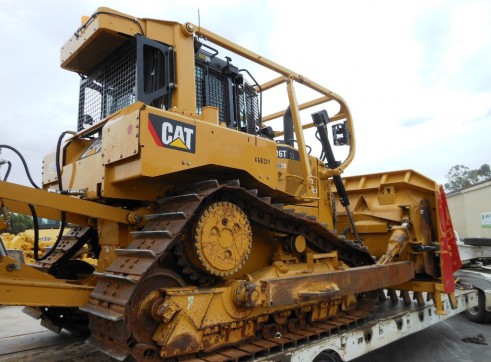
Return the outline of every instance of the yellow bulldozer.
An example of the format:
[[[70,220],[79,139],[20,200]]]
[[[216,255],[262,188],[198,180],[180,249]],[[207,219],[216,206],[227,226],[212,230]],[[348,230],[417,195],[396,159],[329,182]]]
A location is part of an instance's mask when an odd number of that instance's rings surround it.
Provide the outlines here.
[[[342,178],[342,174],[354,158],[356,141],[352,117],[345,101],[339,95],[305,77],[201,27],[162,20],[142,19],[101,7],[91,16],[82,18],[82,24],[61,48],[61,67],[81,75],[77,129],[60,134],[55,151],[43,160],[42,186],[35,185],[26,167],[33,188],[0,181],[0,206],[10,211],[61,221],[60,231],[54,246],[40,256],[38,231],[34,232],[34,265],[26,265],[9,256],[5,246],[0,244],[0,305],[26,305],[25,311],[56,332],[64,329],[88,335],[87,342],[115,359],[160,360],[209,356],[207,360],[252,358],[278,345],[330,328],[348,326],[364,320],[387,290],[390,298],[425,304],[424,292],[434,301],[437,313],[445,313],[441,299],[447,293],[455,307],[453,271],[460,265],[443,190],[434,182],[411,170]],[[98,261],[94,266],[75,257],[86,246]],[[253,73],[273,76],[258,83]],[[0,147],[17,153],[25,163],[19,151],[7,144]],[[299,102],[296,94],[308,94],[309,99]]]
[[[50,220],[43,218],[38,218],[35,229],[27,229],[14,235],[7,232],[0,234],[0,237],[9,255],[17,256],[20,262],[28,264],[35,264],[36,260],[33,249],[37,248],[38,259],[44,256],[45,251],[49,251],[57,240],[59,236],[60,225],[60,221]],[[87,245],[80,249],[75,258],[83,260],[93,265],[97,264],[97,260],[90,257],[96,254],[88,249]],[[34,241],[37,236],[37,245]],[[65,227],[65,232],[69,231]]]

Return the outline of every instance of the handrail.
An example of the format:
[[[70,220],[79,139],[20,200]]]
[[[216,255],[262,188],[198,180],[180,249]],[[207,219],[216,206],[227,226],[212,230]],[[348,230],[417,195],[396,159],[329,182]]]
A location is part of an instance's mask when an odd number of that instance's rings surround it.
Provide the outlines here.
[[[325,96],[306,102],[299,105],[299,110],[303,110],[329,101],[332,99],[326,96]],[[266,122],[282,117],[285,111],[284,110],[273,113],[267,116],[263,116],[262,119],[263,123]],[[331,117],[332,121],[333,117]]]
[[[350,111],[348,105],[341,96],[306,77],[264,57],[241,46],[224,38],[221,36],[201,27],[188,22],[182,26],[182,30],[185,35],[192,36],[197,35],[221,47],[237,54],[255,63],[263,66],[281,75],[265,83],[261,87],[263,92],[286,82],[288,84],[294,81],[320,93],[323,97],[307,102],[302,104],[303,108],[294,100],[289,97],[291,109],[304,109],[324,102],[316,103],[321,99],[326,99],[326,102],[333,100],[340,104],[340,109],[338,113],[331,116],[331,120],[339,119],[341,113],[347,121],[348,129],[350,134],[351,146],[347,158],[332,172],[340,175],[343,171],[353,160],[356,148],[355,135]],[[305,172],[309,170],[307,154],[304,144],[299,143],[299,148],[303,148],[305,152],[300,151],[301,157],[302,167]],[[280,117],[280,111],[263,118],[263,122]],[[298,118],[300,126],[298,130],[312,127],[314,125],[309,125],[305,128],[300,122],[300,118]],[[309,173],[304,173],[306,181],[311,177]],[[298,132],[297,138],[304,132]],[[287,93],[290,94],[290,89]]]

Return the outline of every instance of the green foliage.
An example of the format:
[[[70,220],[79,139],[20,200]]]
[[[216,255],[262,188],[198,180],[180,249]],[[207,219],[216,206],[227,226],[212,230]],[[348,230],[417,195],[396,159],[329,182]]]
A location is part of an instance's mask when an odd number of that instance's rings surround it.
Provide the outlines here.
[[[480,168],[471,170],[467,167],[463,165],[456,165],[451,168],[447,174],[446,177],[448,181],[444,186],[447,191],[454,191],[462,189],[473,185],[483,181],[490,180],[491,178],[491,169],[489,164],[483,164]]]
[[[27,215],[11,213],[10,216],[10,233],[15,234],[22,232],[33,227],[33,224],[32,217]]]

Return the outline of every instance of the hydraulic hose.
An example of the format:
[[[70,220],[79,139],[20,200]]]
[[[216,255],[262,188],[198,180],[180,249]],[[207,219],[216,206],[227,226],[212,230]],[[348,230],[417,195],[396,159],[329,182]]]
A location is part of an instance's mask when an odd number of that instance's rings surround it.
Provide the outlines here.
[[[33,219],[34,239],[34,257],[35,261],[42,261],[52,255],[60,243],[61,241],[66,224],[66,215],[65,211],[61,211],[60,229],[56,241],[47,253],[40,257],[39,256],[39,227],[37,215],[34,205],[28,204]],[[63,188],[61,171],[60,158],[63,138],[68,134],[76,134],[72,131],[65,131],[59,136],[56,149],[56,163],[55,161],[59,191],[63,194]],[[18,155],[22,162],[28,178],[32,186],[37,189],[41,189],[33,180],[30,173],[25,159],[19,151],[12,146],[4,145],[0,145],[0,149],[3,148],[9,149]],[[5,176],[4,180],[6,180],[11,170],[11,164],[8,160],[9,167]]]
[[[66,215],[65,211],[61,211],[61,218],[60,229],[56,241],[47,253],[40,257],[38,253],[39,249],[39,227],[35,228],[34,258],[37,261],[42,261],[52,255],[60,243],[62,239],[63,234],[66,224]],[[72,131],[65,131],[60,134],[58,140],[56,150],[56,159],[55,163],[58,182],[58,186],[60,193],[63,193],[63,188],[61,170],[60,160],[61,150],[61,144],[64,137],[68,134],[76,134]],[[34,207],[30,207],[31,211],[35,213]],[[37,224],[37,217],[36,222]]]
[[[0,160],[0,165],[5,164],[7,164],[7,170],[4,177],[3,181],[7,181],[9,175],[11,170],[12,165],[10,161],[2,160]]]
[[[329,168],[332,169],[339,167],[340,163],[339,161],[335,160],[334,154],[328,137],[326,126],[330,121],[327,111],[323,110],[312,114],[313,121],[317,128],[318,134],[318,138],[321,142],[323,150],[323,154]],[[338,193],[339,200],[342,206],[344,206],[349,220],[351,229],[355,237],[356,241],[361,241],[359,237],[353,217],[351,212],[349,199],[343,182],[341,176],[337,175],[333,175],[333,180]]]
[[[17,154],[23,164],[25,171],[29,181],[34,188],[39,189],[41,188],[34,182],[32,178],[27,164],[24,158],[20,152],[16,149],[13,147],[8,145],[4,145],[0,144],[0,149],[5,148],[10,150]],[[6,178],[10,172],[10,166],[9,168],[5,178],[6,180]]]
[[[39,227],[37,214],[33,205],[32,204],[28,204],[31,214],[33,218],[34,240],[34,261],[42,261],[52,255],[60,243],[63,235],[64,230],[66,223],[66,215],[64,211],[61,212],[61,217],[60,230],[56,242],[52,246],[49,251],[44,254],[43,256],[39,257]]]

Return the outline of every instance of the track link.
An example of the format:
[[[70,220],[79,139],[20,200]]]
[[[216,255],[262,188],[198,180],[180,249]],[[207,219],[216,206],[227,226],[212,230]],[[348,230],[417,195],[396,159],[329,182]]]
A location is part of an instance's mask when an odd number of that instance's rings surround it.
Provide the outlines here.
[[[142,230],[130,233],[133,239],[126,249],[120,249],[116,251],[117,256],[111,265],[101,273],[97,273],[99,280],[91,296],[88,304],[81,309],[89,314],[89,325],[91,335],[87,343],[118,360],[123,360],[130,354],[138,360],[159,359],[159,351],[158,346],[142,343],[144,338],[151,343],[153,330],[140,330],[134,323],[143,321],[132,321],[129,317],[131,309],[141,290],[151,292],[151,285],[155,290],[159,288],[158,280],[168,280],[176,286],[184,286],[184,282],[176,275],[165,275],[161,278],[154,278],[162,269],[160,263],[169,252],[178,244],[182,237],[192,225],[193,217],[201,205],[218,200],[234,202],[245,211],[254,223],[274,231],[289,234],[302,234],[309,242],[309,247],[320,252],[337,250],[341,259],[354,266],[374,264],[367,251],[345,242],[329,231],[318,222],[271,204],[269,198],[262,199],[257,196],[257,192],[252,192],[240,187],[238,180],[220,184],[215,179],[182,187],[172,195],[158,200],[158,212],[147,217],[148,224]],[[242,347],[241,351],[253,357],[261,351],[268,351],[272,348],[280,348],[297,343],[299,336],[280,340],[270,341],[263,340],[254,342],[255,347]],[[345,319],[337,318],[338,327],[352,323],[353,316]],[[308,332],[302,332],[306,339],[310,338],[308,333],[313,332],[312,336],[324,333],[319,328]],[[236,360],[243,357],[228,357],[221,352],[225,360]],[[365,315],[356,317],[356,321]]]

